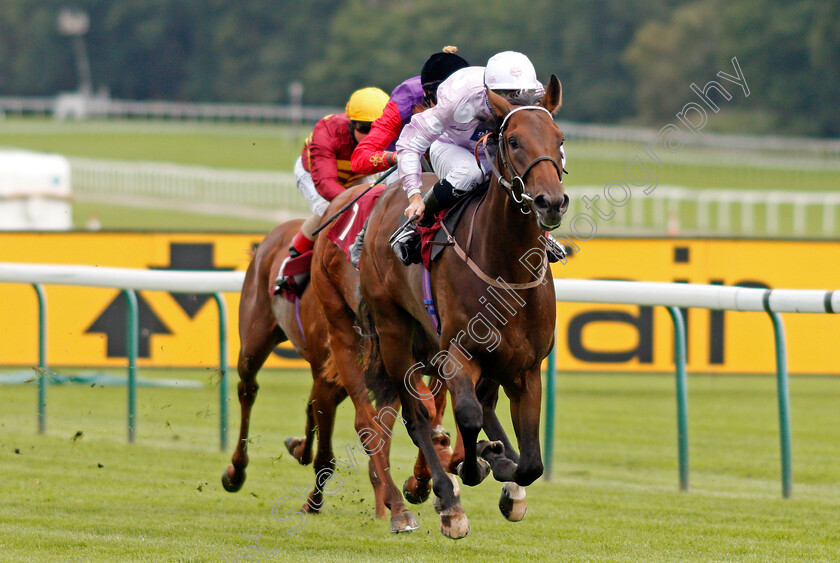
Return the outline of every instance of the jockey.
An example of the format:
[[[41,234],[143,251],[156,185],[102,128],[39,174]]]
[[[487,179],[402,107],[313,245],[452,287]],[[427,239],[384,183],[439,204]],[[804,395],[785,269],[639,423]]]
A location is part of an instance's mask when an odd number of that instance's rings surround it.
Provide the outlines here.
[[[437,211],[448,208],[484,181],[492,169],[484,154],[480,152],[480,164],[476,161],[474,149],[479,139],[498,127],[491,112],[485,88],[492,90],[516,105],[533,105],[540,101],[545,89],[538,80],[532,62],[522,53],[507,51],[496,54],[489,59],[486,67],[469,67],[458,70],[441,83],[437,92],[437,103],[434,107],[415,115],[401,133],[396,145],[399,175],[409,200],[405,213],[407,218],[420,217],[420,226],[432,226]],[[392,247],[399,258],[407,265],[420,261],[420,235],[413,223],[392,239]],[[428,148],[432,167],[440,179],[425,195],[421,195],[421,159]]]
[[[317,228],[329,202],[346,189],[362,180],[365,175],[355,173],[351,170],[350,159],[355,146],[370,132],[372,122],[380,117],[388,100],[388,95],[379,88],[369,87],[355,91],[348,100],[344,113],[328,115],[317,122],[311,134],[305,142],[301,157],[296,160],[294,170],[297,186],[308,202],[313,213],[303,224],[293,239],[289,251],[289,257],[281,268],[277,282],[279,289],[289,289],[289,278],[283,275],[285,268],[293,259],[306,253],[314,247],[313,231]]]
[[[367,175],[381,172],[396,164],[397,160],[394,150],[394,144],[403,128],[408,124],[413,115],[435,105],[437,86],[456,70],[469,66],[468,62],[456,54],[458,47],[446,46],[443,50],[430,56],[423,66],[420,75],[407,79],[394,89],[381,117],[373,122],[370,134],[356,146],[352,154],[351,163],[353,172]]]

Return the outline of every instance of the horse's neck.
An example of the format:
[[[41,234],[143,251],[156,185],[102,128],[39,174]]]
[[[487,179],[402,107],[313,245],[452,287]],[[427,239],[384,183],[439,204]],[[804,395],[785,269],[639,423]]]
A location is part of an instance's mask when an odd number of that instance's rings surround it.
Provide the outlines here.
[[[533,249],[544,250],[539,241],[541,231],[533,214],[525,215],[494,178],[483,201],[475,214],[473,228],[475,232],[468,252],[475,262],[488,274],[494,278],[500,277],[507,283],[525,283],[534,281],[536,275],[519,260]]]

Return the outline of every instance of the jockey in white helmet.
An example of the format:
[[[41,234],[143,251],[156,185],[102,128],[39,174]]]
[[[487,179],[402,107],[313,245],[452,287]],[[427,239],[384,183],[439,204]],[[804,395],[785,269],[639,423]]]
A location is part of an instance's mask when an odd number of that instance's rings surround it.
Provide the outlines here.
[[[524,54],[506,50],[488,59],[487,67],[466,67],[455,72],[439,85],[437,92],[437,105],[413,116],[411,121],[402,131],[396,145],[399,175],[409,200],[405,213],[406,217],[419,217],[421,226],[432,226],[436,211],[451,207],[454,203],[485,180],[491,169],[482,151],[480,155],[481,163],[475,162],[474,149],[480,138],[497,127],[490,109],[485,87],[519,105],[529,105],[537,103],[545,92],[537,78],[534,66]],[[419,233],[413,225],[405,228],[391,243],[399,258],[407,264],[419,261]],[[440,180],[425,195],[421,197],[421,158],[429,150],[431,165]]]

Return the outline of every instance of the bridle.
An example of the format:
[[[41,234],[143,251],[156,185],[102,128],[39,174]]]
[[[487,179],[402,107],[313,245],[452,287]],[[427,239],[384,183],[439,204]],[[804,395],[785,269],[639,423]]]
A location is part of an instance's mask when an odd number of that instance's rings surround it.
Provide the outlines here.
[[[551,112],[541,106],[521,106],[514,109],[505,116],[496,135],[499,142],[499,156],[504,172],[511,178],[510,182],[505,176],[495,165],[494,160],[490,158],[487,146],[489,138],[495,134],[493,133],[484,136],[480,141],[483,145],[484,154],[500,184],[505,190],[508,196],[518,205],[520,210],[524,215],[528,215],[535,210],[533,202],[534,198],[525,191],[525,179],[530,171],[539,163],[543,161],[548,161],[555,167],[562,183],[562,176],[565,171],[562,165],[553,157],[546,155],[535,158],[525,169],[521,174],[517,172],[509,158],[509,144],[505,139],[504,134],[510,117],[519,111],[534,110],[543,111],[551,117]],[[568,205],[568,197],[564,193],[565,204]],[[518,189],[513,189],[518,183]]]

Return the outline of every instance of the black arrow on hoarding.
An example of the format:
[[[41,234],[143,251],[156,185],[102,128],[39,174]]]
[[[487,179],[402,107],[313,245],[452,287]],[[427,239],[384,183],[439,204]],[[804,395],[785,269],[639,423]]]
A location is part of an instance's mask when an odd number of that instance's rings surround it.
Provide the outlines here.
[[[214,245],[210,243],[200,243],[196,244],[184,243],[170,243],[170,265],[163,267],[149,267],[153,270],[219,271],[232,271],[235,267],[214,267]],[[169,293],[188,316],[192,320],[210,298],[211,294],[197,294]]]
[[[107,343],[107,358],[127,358],[127,345],[126,341],[128,309],[125,296],[120,292],[85,332],[85,334],[103,333],[106,337]],[[171,334],[170,330],[155,313],[140,293],[137,293],[139,333],[138,338],[139,342],[138,357],[145,358],[150,358],[150,339],[153,334]]]

